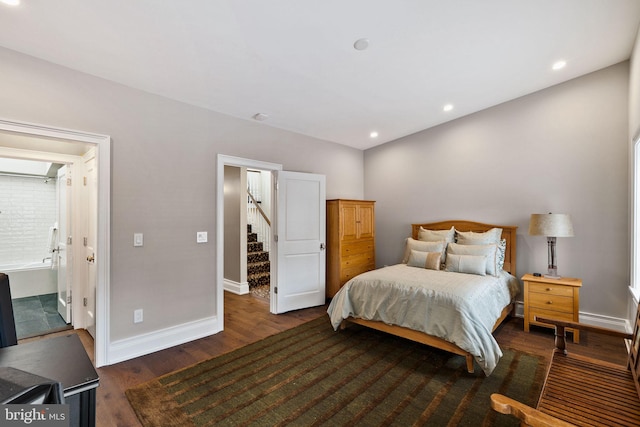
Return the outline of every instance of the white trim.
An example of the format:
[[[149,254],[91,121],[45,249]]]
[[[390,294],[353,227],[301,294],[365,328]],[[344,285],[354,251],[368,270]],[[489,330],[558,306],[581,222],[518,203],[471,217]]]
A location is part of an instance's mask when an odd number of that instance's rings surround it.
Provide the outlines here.
[[[283,165],[220,154],[218,154],[217,159],[216,190],[216,292],[216,314],[219,319],[219,331],[224,329],[224,262],[224,166],[244,167],[270,171],[277,170],[282,170]]]
[[[98,161],[98,237],[96,251],[97,281],[96,290],[96,333],[94,349],[95,366],[99,367],[111,363],[108,358],[110,343],[109,344],[110,328],[109,322],[110,280],[110,170],[110,136],[80,131],[0,118],[0,131],[7,131],[40,137],[48,137],[71,142],[79,142],[95,144]]]
[[[579,315],[580,322],[588,325],[601,327],[629,333],[632,331],[632,327],[628,319],[614,317],[595,314],[592,313],[580,312]],[[519,301],[515,302],[515,316],[517,317],[524,318],[524,303]]]
[[[47,137],[56,138],[88,143],[97,144],[101,143],[105,139],[110,139],[109,136],[81,131],[38,124],[4,119],[0,118],[0,130],[9,131],[29,135],[35,135],[41,137]]]
[[[248,282],[241,282],[243,283],[233,281],[228,279],[224,279],[224,290],[231,292],[238,295],[244,295],[249,293],[249,286]]]
[[[44,152],[32,150],[4,147],[0,147],[0,154],[2,157],[26,160],[40,160],[45,159],[50,162],[69,164],[77,162],[82,158],[80,156],[65,154]]]
[[[630,291],[633,303],[636,305],[640,302],[640,289],[634,288],[634,287],[630,285],[629,287],[629,291]]]
[[[218,323],[217,316],[213,316],[195,321],[170,327],[149,333],[138,335],[120,340],[111,342],[109,353],[109,360],[110,364],[117,363],[137,357],[149,354],[205,337],[222,331]]]
[[[520,301],[516,301],[515,304],[514,310],[514,314],[513,314],[515,317],[524,318],[524,303]]]
[[[623,332],[632,332],[632,328],[628,320],[628,319],[614,317],[601,315],[592,313],[580,312],[580,322],[593,326],[604,327],[602,328],[612,329]]]

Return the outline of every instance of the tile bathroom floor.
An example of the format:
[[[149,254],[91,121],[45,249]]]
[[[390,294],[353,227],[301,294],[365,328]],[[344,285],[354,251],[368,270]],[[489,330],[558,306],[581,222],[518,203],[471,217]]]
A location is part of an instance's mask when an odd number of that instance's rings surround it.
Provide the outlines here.
[[[17,338],[21,339],[67,328],[71,328],[71,326],[67,325],[57,311],[57,293],[20,298],[12,299]]]

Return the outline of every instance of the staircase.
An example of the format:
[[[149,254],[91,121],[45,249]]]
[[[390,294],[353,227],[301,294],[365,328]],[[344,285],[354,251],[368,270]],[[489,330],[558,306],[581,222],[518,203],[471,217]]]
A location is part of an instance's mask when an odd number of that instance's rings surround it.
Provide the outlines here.
[[[270,269],[269,252],[263,250],[263,243],[258,241],[257,233],[252,233],[252,225],[247,225],[247,280],[249,285],[250,291],[254,291],[255,288],[266,287],[266,293],[268,297],[270,281]]]

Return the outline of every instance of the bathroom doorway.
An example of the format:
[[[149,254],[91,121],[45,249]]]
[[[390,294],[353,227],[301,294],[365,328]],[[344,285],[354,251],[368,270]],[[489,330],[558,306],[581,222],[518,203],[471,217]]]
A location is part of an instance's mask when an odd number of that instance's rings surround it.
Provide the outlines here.
[[[9,275],[17,338],[22,339],[72,328],[71,310],[67,300],[70,296],[67,290],[71,277],[67,277],[69,262],[66,247],[71,211],[67,208],[71,198],[67,191],[67,164],[9,158],[0,158],[0,234],[3,238],[3,244],[0,248],[0,271]],[[58,307],[60,298],[64,300],[63,310],[60,314]]]
[[[37,124],[4,119],[0,119],[0,157],[46,161],[56,163],[73,163],[72,173],[73,193],[80,192],[72,204],[73,227],[71,232],[75,239],[71,251],[74,259],[73,270],[72,321],[74,328],[84,328],[90,331],[94,337],[94,362],[96,367],[109,364],[110,356],[109,329],[109,312],[108,305],[110,290],[109,282],[110,260],[109,254],[110,238],[110,180],[111,162],[110,147],[111,141],[109,136]],[[84,168],[90,152],[94,160],[94,178],[90,177],[85,181],[92,185],[84,186]],[[96,203],[94,210],[96,218],[89,224],[87,215],[81,216],[88,211],[90,202]],[[93,253],[87,257],[83,240],[92,238]],[[87,228],[93,228],[93,237],[87,235]],[[86,186],[94,190],[96,194],[90,195]],[[88,283],[92,277],[96,283]]]

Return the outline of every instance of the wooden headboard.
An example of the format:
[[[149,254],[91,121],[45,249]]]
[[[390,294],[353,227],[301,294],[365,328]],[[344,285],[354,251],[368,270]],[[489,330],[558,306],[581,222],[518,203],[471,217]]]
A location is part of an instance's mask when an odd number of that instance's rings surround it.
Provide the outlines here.
[[[506,244],[505,261],[503,269],[516,277],[516,256],[517,240],[516,236],[517,226],[496,225],[480,223],[471,221],[455,220],[449,220],[440,222],[417,224],[412,224],[412,237],[417,240],[420,227],[433,230],[447,230],[454,226],[456,230],[461,231],[483,232],[493,228],[502,228],[502,239],[506,239]]]

